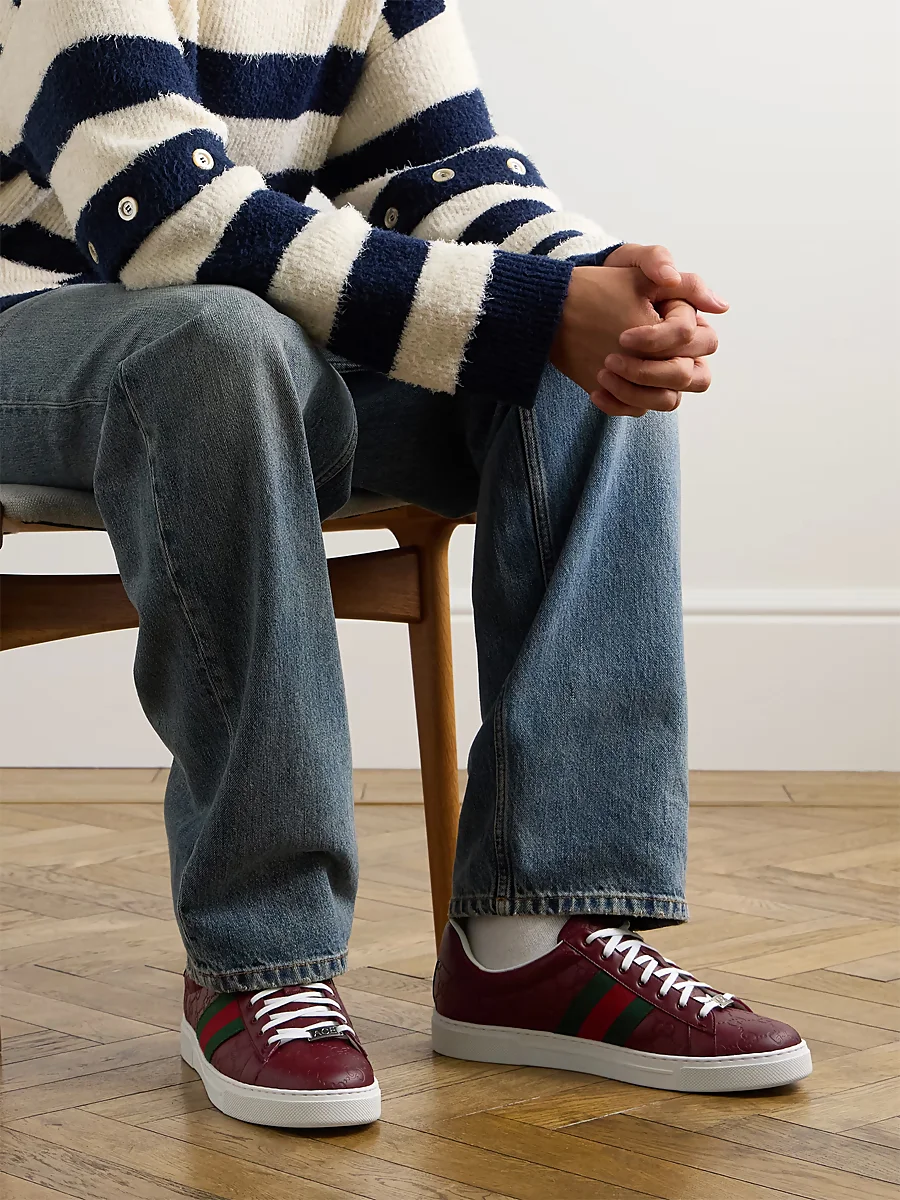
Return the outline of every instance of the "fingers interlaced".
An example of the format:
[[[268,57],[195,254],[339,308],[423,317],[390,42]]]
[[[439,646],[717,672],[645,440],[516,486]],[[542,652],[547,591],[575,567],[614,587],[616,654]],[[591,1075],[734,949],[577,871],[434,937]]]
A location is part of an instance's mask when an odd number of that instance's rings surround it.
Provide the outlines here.
[[[698,315],[695,309],[684,300],[670,300],[660,305],[658,310],[663,319],[660,323],[627,330],[621,335],[620,344],[627,350],[633,352],[639,348],[648,350],[658,355],[664,353],[670,354],[681,353],[696,335],[698,324]]]
[[[674,389],[655,387],[635,384],[609,371],[601,371],[598,378],[601,388],[610,394],[620,403],[634,409],[651,410],[669,412],[677,408],[681,401],[681,392]]]
[[[686,301],[699,310],[721,314],[729,309],[728,303],[713,292],[699,275],[689,272],[680,272],[680,283],[670,282],[663,283],[658,288],[654,298],[656,302],[674,299]]]
[[[703,358],[716,352],[718,345],[718,337],[702,315],[695,313],[695,322],[689,339],[685,341],[685,330],[691,324],[682,317],[677,318],[670,314],[659,324],[636,327],[625,331],[619,339],[625,356],[639,356],[643,358],[666,359],[677,357]]]
[[[609,416],[624,416],[636,418],[644,416],[648,410],[644,408],[636,409],[620,402],[607,390],[602,387],[592,393],[590,399],[595,406]]]
[[[643,359],[614,353],[606,358],[605,371],[641,387],[660,388],[683,392],[705,392],[711,384],[711,373],[708,365],[704,360],[697,361],[691,357],[683,356],[665,360]]]
[[[718,338],[706,319],[696,308],[701,290],[707,290],[698,276],[683,274],[680,296],[662,299],[655,305],[662,320],[657,324],[637,327],[624,331],[620,338],[621,352],[609,355],[605,361],[605,368],[598,373],[598,389],[591,394],[591,401],[606,414],[639,417],[651,410],[669,412],[679,407],[684,392],[704,392],[710,387],[711,377],[707,358],[718,349]],[[649,256],[657,270],[666,260],[668,253],[661,247],[652,247]],[[682,298],[690,291],[697,292],[689,299]]]

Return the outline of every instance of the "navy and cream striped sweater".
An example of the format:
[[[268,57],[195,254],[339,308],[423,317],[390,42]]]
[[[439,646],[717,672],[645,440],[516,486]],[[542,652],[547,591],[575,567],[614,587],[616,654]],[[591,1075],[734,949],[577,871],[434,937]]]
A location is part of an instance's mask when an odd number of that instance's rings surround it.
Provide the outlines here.
[[[530,404],[548,354],[574,262],[602,262],[611,240],[593,223],[564,212],[529,158],[513,142],[495,133],[453,0],[0,0],[0,299],[5,305],[68,282],[120,281],[128,289],[191,283],[227,283],[252,290],[297,320],[318,343],[351,360],[405,381],[450,394],[463,386],[511,403]],[[318,208],[307,203],[313,186],[332,203]]]

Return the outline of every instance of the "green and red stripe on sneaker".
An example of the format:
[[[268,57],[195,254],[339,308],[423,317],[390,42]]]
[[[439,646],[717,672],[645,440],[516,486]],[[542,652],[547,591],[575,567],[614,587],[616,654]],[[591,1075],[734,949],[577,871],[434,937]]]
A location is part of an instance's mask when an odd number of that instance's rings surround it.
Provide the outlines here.
[[[206,1059],[211,1061],[216,1049],[225,1041],[246,1029],[235,994],[223,993],[217,995],[213,1001],[203,1010],[195,1029],[198,1041]]]
[[[640,1024],[653,1010],[653,1005],[629,991],[604,971],[598,971],[574,997],[555,1030],[559,1034],[578,1036],[621,1046],[625,1044]]]

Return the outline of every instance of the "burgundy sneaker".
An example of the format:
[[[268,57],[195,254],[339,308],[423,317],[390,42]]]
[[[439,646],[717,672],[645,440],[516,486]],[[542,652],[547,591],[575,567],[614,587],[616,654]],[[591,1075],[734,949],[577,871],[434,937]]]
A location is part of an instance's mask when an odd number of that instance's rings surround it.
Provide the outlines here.
[[[451,920],[443,936],[434,982],[433,1049],[441,1054],[468,1060],[575,1070],[653,1088],[693,1092],[726,1092],[775,1087],[799,1081],[813,1070],[809,1050],[799,1034],[781,1022],[754,1013],[741,1001],[700,982],[652,949],[626,928],[606,928],[595,918],[573,917],[564,926],[554,949],[537,959],[510,970],[485,970],[474,958],[462,927]]]
[[[380,1114],[381,1097],[379,1085],[332,981],[245,993],[219,993],[200,986],[185,976],[184,1011],[181,1029],[181,1057],[200,1075],[211,1103],[227,1115],[249,1123],[294,1128],[361,1125],[376,1120]]]

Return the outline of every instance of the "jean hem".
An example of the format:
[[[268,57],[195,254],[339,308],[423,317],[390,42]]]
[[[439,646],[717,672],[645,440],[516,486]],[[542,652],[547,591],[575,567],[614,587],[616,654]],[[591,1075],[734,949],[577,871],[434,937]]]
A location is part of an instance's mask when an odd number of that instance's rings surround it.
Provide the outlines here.
[[[613,916],[629,920],[635,928],[655,928],[684,923],[689,919],[688,905],[682,897],[636,893],[597,893],[518,894],[512,897],[474,894],[454,897],[450,905],[450,917],[455,918],[486,915]]]
[[[326,981],[347,971],[347,955],[343,953],[319,958],[286,963],[264,965],[225,971],[214,971],[200,966],[189,955],[185,973],[197,984],[218,992],[249,992]]]

